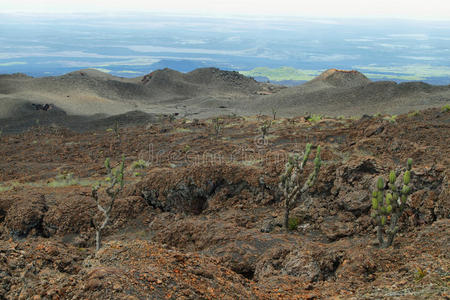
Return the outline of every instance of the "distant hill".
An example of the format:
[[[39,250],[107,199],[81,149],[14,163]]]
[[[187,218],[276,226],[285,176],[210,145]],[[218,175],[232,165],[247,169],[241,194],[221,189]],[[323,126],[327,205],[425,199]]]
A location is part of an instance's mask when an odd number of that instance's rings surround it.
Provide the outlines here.
[[[111,115],[137,109],[165,112],[154,105],[165,103],[176,103],[187,99],[211,96],[216,97],[235,97],[251,95],[265,89],[268,85],[257,82],[236,72],[224,71],[214,68],[197,69],[188,73],[183,73],[166,68],[162,70],[158,70],[144,76],[135,78],[128,78],[116,77],[97,70],[89,69],[76,71],[60,76],[35,78],[21,74],[5,75],[0,75],[0,99],[2,106],[0,117],[6,117],[16,112],[25,103],[53,103],[70,114],[91,115],[98,113],[103,113]]]
[[[253,103],[254,107],[264,107],[268,109],[270,106],[278,108],[280,113],[289,115],[299,111],[332,115],[340,115],[355,116],[364,114],[387,113],[404,113],[412,110],[444,105],[450,101],[450,86],[434,86],[420,82],[397,83],[392,81],[381,81],[373,82],[363,74],[357,71],[348,71],[333,69],[329,69],[313,79],[303,84],[282,90],[278,93],[259,99]]]
[[[396,83],[392,81],[381,81],[373,82],[360,72],[330,69],[302,84],[288,87],[257,81],[238,72],[221,70],[216,68],[201,68],[185,73],[165,68],[140,77],[132,78],[116,77],[98,70],[86,69],[73,72],[60,76],[35,78],[22,74],[0,75],[0,119],[29,118],[36,114],[34,105],[50,104],[65,115],[49,113],[50,119],[60,120],[69,116],[93,116],[96,120],[105,116],[124,114],[130,111],[140,111],[152,115],[176,113],[180,116],[200,118],[215,115],[231,114],[250,115],[260,113],[270,114],[274,107],[280,115],[288,116],[309,113],[333,115],[355,115],[382,113],[402,113],[418,109],[441,106],[450,102],[450,86],[434,86],[420,82]],[[47,114],[41,111],[39,116],[43,117]]]
[[[348,71],[344,70],[330,69],[324,72],[309,82],[309,84],[313,84],[317,82],[320,82],[328,84],[338,88],[350,88],[358,86],[363,86],[368,84],[371,82],[366,76],[359,72],[354,70]]]

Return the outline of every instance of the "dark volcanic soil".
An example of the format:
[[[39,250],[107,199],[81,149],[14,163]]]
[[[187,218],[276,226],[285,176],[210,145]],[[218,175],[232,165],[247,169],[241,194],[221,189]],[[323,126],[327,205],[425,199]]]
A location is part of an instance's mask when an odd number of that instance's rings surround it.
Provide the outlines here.
[[[449,252],[450,214],[450,112],[439,109],[430,109],[388,120],[384,116],[355,119],[324,119],[315,123],[302,117],[275,120],[265,141],[260,136],[259,128],[268,117],[221,117],[221,129],[217,135],[212,120],[162,120],[142,126],[120,126],[118,135],[106,129],[78,133],[62,128],[39,126],[22,133],[0,136],[0,299],[383,299],[448,299],[450,268]],[[408,157],[413,158],[412,181],[413,191],[401,221],[401,229],[391,248],[379,249],[370,215],[370,190],[378,175],[386,176],[392,168],[401,168]],[[308,198],[294,209],[291,216],[298,220],[298,227],[287,234],[280,226],[283,215],[283,203],[277,183],[288,152],[301,152],[307,142],[322,146],[323,166]],[[106,228],[103,248],[96,254],[94,250],[94,231],[91,220],[100,216],[90,195],[91,185],[105,177],[104,158],[111,157],[114,166],[123,153],[126,159],[125,187],[115,205],[111,224]],[[138,168],[134,163],[140,159],[147,161]]]

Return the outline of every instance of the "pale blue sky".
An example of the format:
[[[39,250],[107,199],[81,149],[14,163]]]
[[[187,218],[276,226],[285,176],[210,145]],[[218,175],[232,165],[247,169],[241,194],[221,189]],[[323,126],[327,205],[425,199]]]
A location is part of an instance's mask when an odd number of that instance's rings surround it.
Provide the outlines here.
[[[110,11],[114,12],[131,11],[139,11],[181,13],[194,13],[206,15],[231,15],[240,14],[263,15],[281,16],[285,15],[315,17],[383,17],[450,20],[450,1],[440,0],[379,0],[375,1],[355,0],[296,0],[172,0],[153,1],[149,0],[128,0],[124,1],[104,0],[0,0],[0,12],[6,12],[17,11],[46,13],[57,12],[101,12]]]

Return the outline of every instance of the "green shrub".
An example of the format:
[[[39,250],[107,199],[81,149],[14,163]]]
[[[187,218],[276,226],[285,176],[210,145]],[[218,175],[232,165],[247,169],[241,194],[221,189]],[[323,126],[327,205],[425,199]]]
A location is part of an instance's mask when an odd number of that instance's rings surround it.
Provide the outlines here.
[[[443,106],[441,110],[443,112],[449,112],[450,110],[450,104],[447,104]]]
[[[313,123],[317,122],[323,119],[323,116],[321,115],[316,114],[312,114],[311,116],[307,118],[308,121],[312,123]]]
[[[396,123],[396,121],[397,115],[390,115],[392,116],[388,116],[382,119],[389,121],[391,123]]]
[[[289,230],[291,231],[296,230],[300,222],[299,218],[289,218],[288,225]]]
[[[414,275],[416,281],[421,281],[428,273],[428,272],[420,267],[416,267],[416,271]]]
[[[48,186],[51,187],[61,187],[78,185],[79,184],[79,180],[74,178],[74,174],[70,172],[65,172],[61,174],[58,174],[54,180],[48,183]]]
[[[185,153],[189,152],[191,148],[190,145],[186,144],[183,148],[183,152]]]
[[[417,111],[412,111],[414,112],[410,112],[408,115],[409,118],[414,117],[419,115],[419,112]]]
[[[132,163],[132,168],[133,170],[138,169],[144,169],[149,166],[149,163],[146,161],[141,159]]]

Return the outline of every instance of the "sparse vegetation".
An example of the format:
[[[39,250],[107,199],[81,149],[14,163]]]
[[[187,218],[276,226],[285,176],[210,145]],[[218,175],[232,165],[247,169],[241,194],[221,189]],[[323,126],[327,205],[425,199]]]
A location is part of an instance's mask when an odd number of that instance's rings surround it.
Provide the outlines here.
[[[385,183],[382,177],[378,178],[375,190],[372,193],[372,210],[371,217],[375,220],[377,227],[377,237],[381,248],[386,248],[392,245],[394,239],[399,229],[398,222],[403,213],[407,200],[408,195],[411,193],[410,181],[412,164],[412,159],[408,159],[406,169],[403,175],[402,186],[397,186],[398,179],[395,171],[393,169],[389,175],[389,190],[385,190]]]
[[[262,134],[262,138],[265,139],[272,124],[272,121],[269,121],[267,120],[261,125],[260,130]]]
[[[276,120],[277,109],[273,107],[271,108],[273,119],[274,120]]]
[[[193,131],[187,128],[178,127],[176,128],[171,132],[176,133],[186,133],[191,132]]]
[[[296,121],[295,118],[287,118],[288,123],[292,124],[290,125],[295,125]]]
[[[408,114],[407,116],[410,117],[408,118],[414,117],[419,115],[419,111],[413,111],[409,113]]]
[[[218,136],[219,136],[222,130],[222,126],[220,118],[216,117],[218,118],[214,118],[212,122],[213,122],[214,130],[215,135]]]
[[[289,232],[290,231],[296,230],[300,222],[299,218],[289,218],[288,225]]]
[[[416,281],[420,281],[426,276],[428,272],[424,269],[420,267],[416,267],[416,271],[414,275]]]
[[[107,176],[106,180],[108,184],[105,191],[109,198],[107,206],[102,206],[101,201],[100,203],[98,192],[100,185],[96,185],[92,187],[91,197],[95,200],[98,209],[102,212],[104,217],[102,223],[98,224],[92,219],[91,223],[92,223],[96,231],[96,252],[100,249],[101,245],[102,231],[106,226],[110,219],[112,209],[114,205],[116,199],[118,195],[123,188],[124,184],[124,164],[125,158],[123,155],[122,160],[119,166],[114,169],[111,168],[109,158],[106,159],[104,165],[107,171],[108,176]]]
[[[232,119],[228,116],[219,116],[223,130],[217,140],[213,130],[213,118],[199,120],[197,128],[191,123],[182,126],[179,118],[171,125],[166,120],[145,130],[148,120],[137,126],[121,127],[122,146],[111,155],[108,144],[115,138],[112,130],[81,133],[66,131],[60,136],[46,128],[2,137],[0,150],[4,158],[0,169],[0,226],[4,235],[3,246],[11,252],[3,263],[6,279],[20,284],[3,293],[10,298],[33,299],[34,294],[50,298],[43,283],[28,276],[26,288],[20,282],[24,266],[52,255],[58,261],[70,261],[64,268],[68,273],[58,271],[59,265],[35,264],[37,272],[44,272],[63,289],[67,280],[74,280],[65,294],[101,299],[127,294],[126,280],[131,271],[146,275],[151,266],[155,290],[147,290],[150,280],[139,280],[132,286],[136,297],[155,296],[175,287],[173,297],[184,297],[186,277],[195,289],[190,295],[203,294],[214,282],[208,280],[199,288],[198,274],[183,267],[185,261],[215,278],[224,265],[231,267],[216,286],[227,286],[221,293],[208,294],[213,298],[223,298],[244,276],[258,283],[258,294],[246,296],[245,287],[232,295],[238,298],[270,298],[281,275],[286,283],[286,291],[278,297],[290,299],[306,291],[299,281],[316,282],[310,292],[321,297],[347,297],[340,290],[351,289],[357,297],[375,298],[409,296],[437,298],[445,291],[448,275],[445,268],[446,233],[449,229],[447,197],[446,130],[450,114],[441,112],[441,106],[421,111],[419,117],[409,118],[404,114],[396,120],[401,126],[392,125],[381,118],[364,117],[362,122],[353,122],[348,117],[338,123],[327,117],[310,127],[303,116],[290,117],[294,124],[278,115],[275,121],[269,116]],[[409,156],[417,157],[409,184],[414,189],[398,222],[399,231],[388,249],[378,249],[376,220],[370,217],[372,187],[366,186],[379,176],[384,176],[384,196],[391,191],[387,183],[390,170],[395,170],[399,196],[405,170],[403,164]],[[304,169],[296,181],[300,190],[313,172],[317,145],[321,146],[320,158],[328,162],[322,162],[315,183],[289,206],[287,231],[284,222],[286,200],[279,186],[289,153],[299,153],[297,165],[301,164],[307,141],[312,144]],[[107,225],[100,232],[100,250],[96,253],[96,227],[100,227],[106,218],[91,196],[91,186],[100,182],[97,199],[106,211],[111,200],[105,190],[112,183],[111,176],[106,181],[105,157],[111,157],[111,169],[120,165],[122,150],[125,154],[124,186],[114,202]],[[101,276],[110,269],[115,272],[101,288],[102,279],[84,275],[93,272],[91,261],[94,254],[95,271]],[[382,236],[386,241],[392,215],[387,214]],[[271,124],[262,145],[261,126]],[[389,141],[388,148],[379,146],[380,139]],[[397,145],[412,145],[419,150],[411,154],[411,148]],[[402,282],[401,287],[393,287],[391,282]],[[395,163],[402,158],[400,169]],[[374,279],[378,288],[373,290]],[[67,186],[73,180],[78,183]],[[202,259],[193,262],[192,257]]]
[[[118,139],[120,136],[120,131],[119,133],[120,128],[119,123],[117,120],[114,124],[113,129],[114,134]]]
[[[113,126],[114,127],[107,128],[106,132],[112,132],[116,138],[120,137],[120,127],[118,121],[116,121]]]
[[[257,115],[256,114],[256,118],[259,122],[260,120],[263,116],[262,111],[259,111]]]
[[[57,175],[54,181],[49,182],[48,185],[50,187],[60,187],[78,185],[79,183],[79,181],[78,180],[74,178],[74,174],[71,172],[65,172],[61,174],[59,174]]]
[[[173,113],[171,114],[170,114],[168,118],[169,122],[169,123],[173,123],[176,119],[176,115],[177,114]]]
[[[143,169],[147,168],[150,164],[146,161],[141,159],[132,163],[132,168],[133,170],[138,169]]]
[[[444,105],[441,109],[442,112],[449,112],[450,110],[450,104],[445,104],[447,105]]]
[[[279,189],[283,192],[285,203],[284,228],[289,232],[289,216],[291,209],[295,207],[297,200],[302,198],[309,188],[313,186],[317,179],[321,164],[320,154],[321,150],[320,146],[317,147],[316,154],[314,161],[314,170],[311,172],[302,186],[301,182],[303,171],[308,159],[312,146],[309,142],[306,146],[302,157],[297,154],[289,156],[289,160],[286,164],[284,173],[280,177]]]
[[[187,144],[183,147],[183,152],[186,153],[190,151],[191,147]]]
[[[389,121],[391,123],[396,123],[396,121],[397,115],[390,115],[392,116],[387,116],[384,118],[382,119]]]
[[[320,121],[321,119],[322,121],[323,116],[321,115],[315,114],[313,114],[307,118],[308,121],[312,123],[315,123]]]

